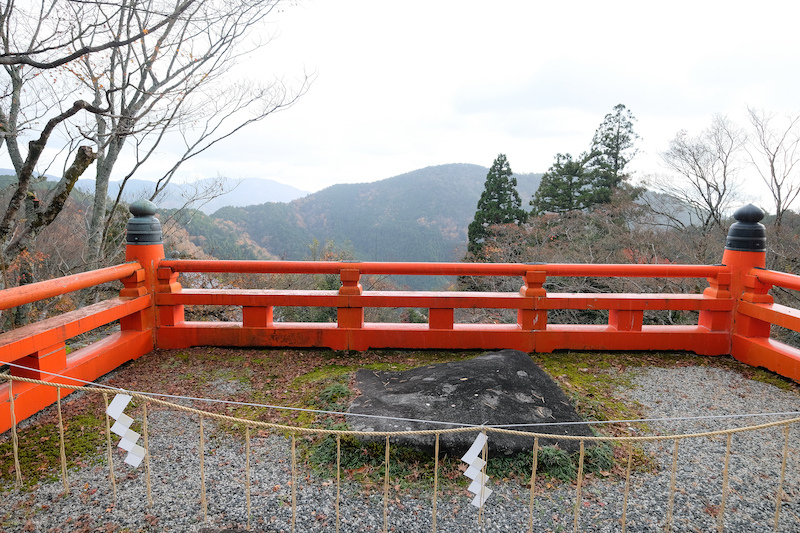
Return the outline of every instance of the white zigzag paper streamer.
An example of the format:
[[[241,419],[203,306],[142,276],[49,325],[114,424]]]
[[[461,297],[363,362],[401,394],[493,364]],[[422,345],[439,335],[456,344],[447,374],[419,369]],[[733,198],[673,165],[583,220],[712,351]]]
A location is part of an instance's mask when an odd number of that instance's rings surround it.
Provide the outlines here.
[[[140,434],[130,429],[133,419],[123,412],[133,397],[123,394],[117,394],[112,401],[105,412],[116,421],[111,428],[112,432],[121,437],[118,446],[128,452],[124,462],[133,466],[134,468],[139,466],[146,454],[146,450],[141,446],[137,444]]]
[[[465,472],[465,476],[473,480],[467,490],[476,495],[471,504],[478,508],[482,507],[493,491],[485,486],[490,478],[482,471],[486,464],[486,462],[478,456],[483,449],[488,439],[486,433],[480,433],[461,460],[470,465]]]

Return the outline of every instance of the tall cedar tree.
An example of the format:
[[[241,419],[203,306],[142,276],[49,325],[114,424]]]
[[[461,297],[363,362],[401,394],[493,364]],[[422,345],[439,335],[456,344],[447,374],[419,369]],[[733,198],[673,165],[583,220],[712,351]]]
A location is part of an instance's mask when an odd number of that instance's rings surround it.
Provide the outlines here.
[[[534,215],[546,213],[566,213],[572,211],[585,209],[594,203],[595,195],[592,186],[596,173],[586,166],[590,156],[584,152],[576,160],[569,154],[557,154],[554,163],[542,177],[539,187],[537,191],[530,202]]]
[[[489,227],[493,225],[514,223],[519,224],[524,223],[528,217],[528,213],[522,209],[520,196],[516,190],[517,181],[504,154],[499,154],[493,163],[487,175],[485,187],[478,202],[473,222],[468,226],[468,251],[476,257],[481,257],[484,241],[490,234]]]
[[[626,178],[625,168],[637,153],[634,144],[640,137],[633,131],[633,124],[636,120],[632,113],[622,104],[618,104],[613,108],[613,112],[606,115],[603,121],[596,131],[592,140],[590,165],[595,173],[593,187],[595,197],[593,203],[609,203],[614,190],[618,189]]]
[[[564,213],[576,210],[585,210],[597,204],[609,203],[615,190],[621,188],[627,176],[625,169],[636,153],[634,143],[640,137],[632,130],[635,119],[630,111],[622,104],[618,104],[605,118],[594,134],[590,152],[581,154],[576,160],[569,154],[556,156],[554,163],[543,177],[538,190],[530,202],[534,214],[550,213]]]

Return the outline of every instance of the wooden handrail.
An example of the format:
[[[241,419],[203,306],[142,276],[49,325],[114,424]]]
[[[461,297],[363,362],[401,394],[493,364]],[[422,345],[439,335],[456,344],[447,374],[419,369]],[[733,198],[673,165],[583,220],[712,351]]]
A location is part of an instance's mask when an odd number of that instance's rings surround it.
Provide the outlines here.
[[[549,293],[540,301],[525,297],[517,293],[485,292],[385,291],[364,291],[361,295],[341,296],[334,290],[273,290],[251,289],[184,289],[179,292],[157,294],[156,303],[160,305],[281,306],[337,307],[380,307],[389,308],[410,307],[433,308],[556,309],[703,310],[730,311],[734,302],[729,299],[708,298],[701,294],[613,293]]]
[[[416,275],[437,276],[441,275],[460,276],[521,276],[530,271],[540,271],[552,276],[578,277],[582,276],[599,277],[654,277],[677,278],[702,278],[715,277],[721,272],[727,272],[726,267],[721,265],[686,265],[670,264],[664,265],[634,264],[539,264],[511,263],[425,263],[403,262],[353,262],[206,260],[164,260],[159,263],[159,268],[166,268],[176,272],[229,273],[255,273],[332,274],[336,274],[345,269],[355,269],[366,275]]]
[[[773,285],[789,289],[800,290],[800,276],[793,274],[761,269],[752,269],[750,273],[757,278],[759,282]]]
[[[130,276],[142,268],[139,264],[134,262],[114,266],[64,277],[11,288],[0,291],[0,310],[3,310],[61,295],[102,284],[107,282],[119,280]]]

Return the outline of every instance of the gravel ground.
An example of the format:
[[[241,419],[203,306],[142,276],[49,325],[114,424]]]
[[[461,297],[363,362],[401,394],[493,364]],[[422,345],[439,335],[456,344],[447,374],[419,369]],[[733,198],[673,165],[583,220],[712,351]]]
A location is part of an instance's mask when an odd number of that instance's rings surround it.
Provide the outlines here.
[[[4,488],[0,524],[2,531],[171,531],[218,532],[222,528],[244,528],[247,524],[244,484],[244,451],[242,443],[205,421],[208,519],[204,522],[200,501],[197,421],[180,412],[153,409],[148,414],[154,507],[147,507],[143,471],[122,463],[124,454],[114,454],[118,493],[116,504],[112,501],[106,466],[100,463],[70,472],[71,494],[63,497],[61,480],[42,485],[34,493]],[[733,371],[703,367],[685,367],[674,369],[651,368],[637,371],[636,388],[619,392],[645,406],[649,417],[659,417],[793,411],[800,411],[800,398],[796,393],[745,379]],[[781,428],[734,435],[730,463],[730,490],[725,513],[725,531],[772,531],[784,438]],[[716,531],[721,492],[725,437],[692,439],[680,442],[672,531]],[[251,461],[253,530],[291,532],[291,461],[288,440],[278,435],[253,436]],[[484,510],[480,529],[478,511],[470,505],[467,494],[439,495],[436,531],[528,531],[528,491],[517,482],[491,483],[494,492]],[[664,531],[667,521],[673,442],[649,445],[660,465],[659,474],[634,474],[628,511],[628,532]],[[593,477],[584,488],[578,530],[592,532],[619,531],[624,487],[620,481]],[[305,475],[298,481],[296,531],[335,531],[335,482]],[[537,494],[534,506],[534,531],[573,531],[575,486],[557,484]],[[380,493],[365,497],[356,485],[342,484],[341,532],[383,531],[383,500]],[[391,493],[388,516],[390,532],[432,531],[431,494],[416,496]],[[790,451],[779,532],[800,532],[800,428],[796,424],[790,432]],[[651,423],[651,431],[664,434],[704,431],[756,424],[764,419]]]

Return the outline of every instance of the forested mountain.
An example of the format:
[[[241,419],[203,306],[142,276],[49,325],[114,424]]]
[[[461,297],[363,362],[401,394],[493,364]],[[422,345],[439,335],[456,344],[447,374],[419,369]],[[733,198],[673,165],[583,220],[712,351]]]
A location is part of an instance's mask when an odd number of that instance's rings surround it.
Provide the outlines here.
[[[473,217],[488,171],[486,167],[468,164],[448,164],[429,167],[372,183],[335,185],[288,203],[268,203],[246,207],[226,207],[211,215],[220,221],[230,221],[242,229],[254,241],[274,255],[286,259],[306,259],[314,239],[322,243],[330,241],[349,249],[357,259],[373,261],[448,261],[460,259],[467,241],[466,230]],[[537,174],[517,174],[519,194],[525,205],[537,188],[541,175]]]
[[[270,254],[255,243],[233,223],[214,219],[198,211],[174,210],[158,210],[158,216],[164,222],[164,238],[165,250],[168,256],[195,259],[203,259],[210,258],[226,260],[264,260],[275,259]]]

